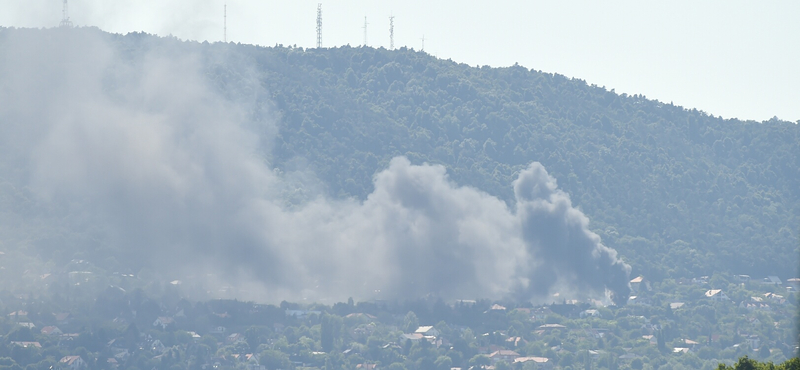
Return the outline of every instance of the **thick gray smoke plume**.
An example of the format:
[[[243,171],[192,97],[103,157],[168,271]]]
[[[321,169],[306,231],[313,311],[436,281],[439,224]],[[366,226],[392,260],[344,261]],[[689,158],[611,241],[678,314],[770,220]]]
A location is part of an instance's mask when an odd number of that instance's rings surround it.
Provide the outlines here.
[[[374,178],[374,191],[364,200],[335,200],[320,194],[301,204],[287,207],[283,195],[297,183],[292,175],[279,173],[268,167],[264,147],[275,127],[246,118],[255,108],[251,103],[226,99],[213,92],[203,75],[201,59],[177,41],[162,49],[155,47],[136,57],[124,56],[126,39],[84,29],[37,31],[0,31],[0,183],[11,192],[28,191],[34,205],[14,212],[25,222],[40,222],[39,229],[65,229],[122,252],[120,258],[150,265],[159,272],[181,276],[215,274],[222,283],[247,287],[258,300],[416,297],[432,293],[447,298],[499,298],[507,296],[548,302],[555,291],[577,297],[601,297],[608,291],[621,303],[629,296],[628,276],[630,268],[587,227],[589,222],[539,163],[532,163],[514,183],[516,204],[511,207],[495,197],[475,189],[452,184],[443,166],[413,165],[405,158],[396,158]],[[258,85],[242,76],[240,83]]]

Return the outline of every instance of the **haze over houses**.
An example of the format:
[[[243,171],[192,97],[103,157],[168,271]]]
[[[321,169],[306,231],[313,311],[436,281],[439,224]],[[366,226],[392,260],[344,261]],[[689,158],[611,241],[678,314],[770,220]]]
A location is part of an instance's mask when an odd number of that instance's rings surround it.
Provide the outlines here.
[[[770,353],[777,360],[794,352],[789,344],[773,337],[775,333],[791,333],[794,327],[791,320],[796,293],[779,285],[763,284],[757,279],[743,282],[730,276],[727,281],[714,276],[703,280],[703,285],[674,281],[651,284],[648,291],[645,277],[632,279],[639,282],[638,297],[623,308],[611,306],[599,299],[562,299],[560,303],[542,305],[481,301],[423,301],[407,308],[397,303],[354,303],[329,306],[306,304],[261,305],[252,303],[220,300],[201,303],[153,301],[133,307],[128,293],[118,289],[106,290],[107,294],[120,297],[120,306],[100,318],[82,313],[45,313],[31,310],[24,297],[3,300],[0,305],[12,303],[3,316],[9,327],[25,331],[28,324],[41,329],[31,330],[28,337],[9,340],[8,345],[35,351],[60,354],[52,359],[54,368],[90,368],[100,363],[109,368],[124,369],[139,361],[137,368],[156,368],[180,356],[208,369],[245,369],[249,370],[286,369],[323,370],[327,361],[347,361],[349,368],[385,368],[387,355],[396,363],[426,351],[437,354],[431,360],[449,356],[452,368],[470,369],[509,366],[522,369],[564,370],[563,360],[582,365],[589,358],[598,370],[613,360],[621,369],[650,361],[648,357],[657,352],[663,361],[678,363],[692,356],[708,356]],[[737,322],[737,327],[719,326],[709,333],[683,329],[712,315],[720,322]],[[89,346],[102,349],[79,357],[77,350],[97,335],[93,327],[111,328],[102,341]],[[192,352],[201,347],[210,349],[202,355]],[[86,325],[89,320],[101,320],[105,324]]]

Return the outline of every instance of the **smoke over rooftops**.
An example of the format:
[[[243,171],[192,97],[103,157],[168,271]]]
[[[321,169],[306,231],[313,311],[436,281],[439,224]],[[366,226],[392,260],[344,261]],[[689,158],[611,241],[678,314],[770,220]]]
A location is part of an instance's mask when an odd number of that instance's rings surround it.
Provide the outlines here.
[[[286,207],[283,195],[303,176],[276,172],[264,162],[264,132],[275,132],[270,122],[250,122],[246,118],[254,108],[242,98],[234,102],[216,94],[204,77],[200,56],[155,48],[133,58],[122,57],[121,49],[96,33],[71,30],[0,35],[0,46],[7,57],[0,61],[0,97],[0,123],[0,177],[14,189],[29,189],[36,212],[21,212],[18,217],[40,224],[42,229],[70,229],[64,240],[87,234],[118,251],[118,256],[167,273],[212,273],[227,284],[248,286],[256,300],[370,298],[411,298],[433,293],[446,298],[513,298],[544,301],[555,291],[593,298],[611,290],[617,303],[624,303],[629,295],[629,267],[588,228],[588,218],[577,209],[540,163],[532,163],[513,184],[517,200],[513,207],[486,192],[452,183],[443,166],[411,164],[407,158],[397,157],[374,177],[374,191],[365,199],[332,199],[320,193],[304,203]],[[241,82],[259,86],[244,75]]]

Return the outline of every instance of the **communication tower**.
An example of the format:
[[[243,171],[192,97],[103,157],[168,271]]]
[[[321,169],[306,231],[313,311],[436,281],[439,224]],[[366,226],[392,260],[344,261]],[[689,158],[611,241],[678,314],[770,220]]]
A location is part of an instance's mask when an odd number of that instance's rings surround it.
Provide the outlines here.
[[[322,4],[318,2],[317,13],[317,23],[316,27],[317,37],[317,48],[322,48]]]
[[[365,15],[363,30],[364,28],[364,41],[363,46],[367,47],[367,27],[369,23],[367,22],[367,18]]]
[[[63,0],[63,9],[62,11],[63,15],[62,19],[60,23],[60,27],[73,27],[73,24],[70,20],[68,14],[68,4],[67,0]]]
[[[425,44],[425,36],[423,35],[422,39],[421,37],[422,45],[421,51],[424,52]]]
[[[224,33],[223,40],[226,44],[227,42],[227,5],[225,2],[224,9]]]
[[[394,49],[394,19],[395,17],[393,15],[389,17],[389,26],[390,40],[390,44],[389,49],[392,50]]]

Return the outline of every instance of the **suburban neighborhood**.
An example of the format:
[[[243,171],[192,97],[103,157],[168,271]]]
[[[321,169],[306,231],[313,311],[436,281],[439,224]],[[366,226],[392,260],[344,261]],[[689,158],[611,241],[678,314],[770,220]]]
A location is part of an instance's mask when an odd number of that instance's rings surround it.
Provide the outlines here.
[[[2,342],[0,346],[0,368],[43,369],[235,369],[258,370],[295,369],[434,369],[441,370],[498,369],[554,370],[595,369],[673,369],[711,367],[720,362],[731,363],[743,355],[779,363],[795,355],[798,279],[782,280],[774,276],[757,279],[741,276],[717,275],[653,282],[640,275],[630,280],[632,294],[626,306],[618,307],[595,300],[564,299],[556,292],[548,304],[461,299],[448,302],[434,296],[401,302],[352,300],[331,305],[283,302],[278,305],[220,299],[195,302],[181,297],[180,283],[149,281],[130,274],[105,276],[106,288],[93,284],[97,274],[68,272],[64,284],[57,274],[37,275],[38,293],[1,292],[0,297]]]

